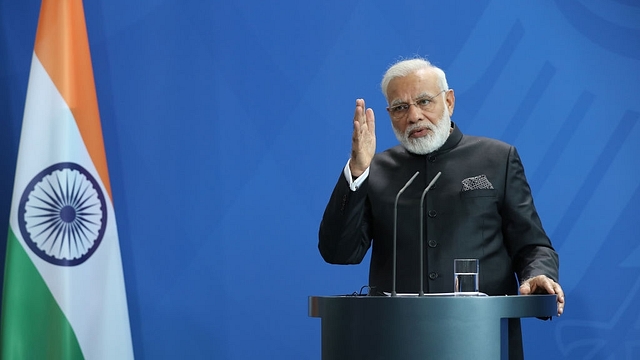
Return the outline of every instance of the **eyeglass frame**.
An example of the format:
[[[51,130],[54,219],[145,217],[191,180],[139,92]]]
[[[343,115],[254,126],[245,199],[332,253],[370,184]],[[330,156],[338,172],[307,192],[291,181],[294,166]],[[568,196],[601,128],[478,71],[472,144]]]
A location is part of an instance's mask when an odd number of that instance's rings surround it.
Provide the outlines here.
[[[422,111],[426,111],[428,106],[432,104],[434,99],[444,92],[449,91],[445,89],[432,96],[428,97],[429,96],[423,97],[419,97],[413,100],[413,102],[403,102],[392,106],[388,106],[386,109],[392,118],[400,119],[406,117],[411,106],[411,105],[415,105],[419,109]],[[394,114],[394,112],[401,110],[393,110],[403,106],[407,106],[405,110],[404,110],[402,114]],[[418,104],[419,101],[425,101],[426,99],[427,103],[423,105]]]

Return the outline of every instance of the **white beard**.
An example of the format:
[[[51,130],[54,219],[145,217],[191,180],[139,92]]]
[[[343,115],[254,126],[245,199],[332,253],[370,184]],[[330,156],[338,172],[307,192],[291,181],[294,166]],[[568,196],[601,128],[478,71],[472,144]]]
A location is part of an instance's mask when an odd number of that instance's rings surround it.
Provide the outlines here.
[[[400,133],[393,125],[392,127],[394,132],[398,140],[409,152],[420,155],[425,155],[437,150],[446,142],[451,130],[451,119],[446,107],[445,107],[442,115],[436,126],[428,121],[424,121],[408,126],[404,133]],[[419,138],[410,138],[409,135],[415,128],[427,128],[431,130],[427,135]]]

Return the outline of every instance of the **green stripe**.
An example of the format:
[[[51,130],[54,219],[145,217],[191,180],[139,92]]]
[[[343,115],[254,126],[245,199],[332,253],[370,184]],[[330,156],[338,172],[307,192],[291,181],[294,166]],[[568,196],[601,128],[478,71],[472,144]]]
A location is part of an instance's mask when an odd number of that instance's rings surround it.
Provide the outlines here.
[[[2,359],[84,359],[77,338],[70,324],[51,293],[44,280],[10,228],[7,242],[6,261],[3,292],[2,313],[0,328],[0,354]]]

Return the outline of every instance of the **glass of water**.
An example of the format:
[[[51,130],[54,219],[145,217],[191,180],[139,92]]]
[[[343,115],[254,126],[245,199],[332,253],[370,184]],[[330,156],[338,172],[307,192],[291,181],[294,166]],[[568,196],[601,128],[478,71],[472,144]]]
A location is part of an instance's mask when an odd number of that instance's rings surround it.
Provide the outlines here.
[[[478,259],[454,259],[454,295],[477,295],[479,291],[479,263]]]

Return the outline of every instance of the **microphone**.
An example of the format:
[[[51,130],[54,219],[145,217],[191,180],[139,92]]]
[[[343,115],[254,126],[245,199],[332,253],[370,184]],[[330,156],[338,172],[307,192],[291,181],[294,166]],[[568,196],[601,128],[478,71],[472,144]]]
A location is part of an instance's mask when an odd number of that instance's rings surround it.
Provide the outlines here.
[[[417,171],[398,192],[395,199],[394,208],[394,225],[393,248],[392,273],[392,291],[391,296],[396,296],[396,277],[397,239],[397,210],[398,200],[400,196],[408,187],[412,183],[419,173],[419,171]]]
[[[423,252],[424,244],[424,229],[425,225],[424,220],[424,200],[427,193],[437,181],[441,174],[441,172],[438,172],[422,193],[420,204],[420,251],[420,285],[419,296],[424,296],[423,282],[424,272],[424,250]]]

